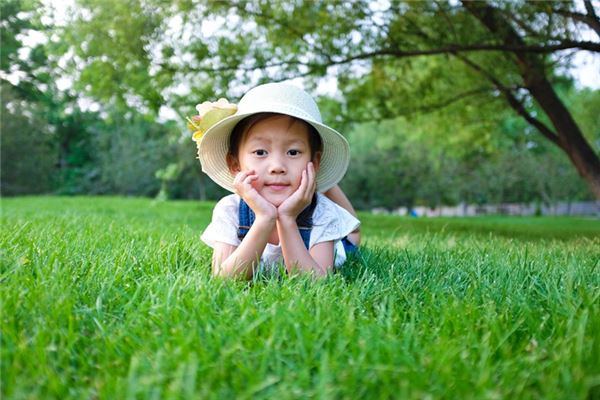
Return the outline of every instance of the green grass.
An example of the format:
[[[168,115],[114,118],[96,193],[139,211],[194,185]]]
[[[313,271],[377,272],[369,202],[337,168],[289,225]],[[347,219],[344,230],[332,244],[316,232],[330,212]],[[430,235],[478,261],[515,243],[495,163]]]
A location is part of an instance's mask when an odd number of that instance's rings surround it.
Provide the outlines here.
[[[196,202],[155,202],[145,199],[33,197],[2,200],[1,268],[1,394],[3,399],[272,398],[435,398],[496,399],[500,398],[589,399],[600,398],[600,221],[592,219],[533,218],[414,219],[363,214],[363,260],[346,264],[342,272],[317,282],[304,277],[276,279],[264,277],[250,283],[212,279],[209,273],[210,250],[199,241],[200,232],[210,219],[211,204]]]

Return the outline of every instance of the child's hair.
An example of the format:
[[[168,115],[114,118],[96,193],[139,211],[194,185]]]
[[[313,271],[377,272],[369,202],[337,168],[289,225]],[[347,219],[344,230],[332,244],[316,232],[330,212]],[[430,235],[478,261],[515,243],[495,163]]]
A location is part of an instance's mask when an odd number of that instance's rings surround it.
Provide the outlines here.
[[[294,122],[301,122],[308,128],[309,146],[311,153],[311,159],[314,160],[316,154],[323,151],[323,142],[318,132],[312,125],[301,119],[283,114],[273,113],[258,113],[242,120],[234,127],[229,138],[229,148],[227,156],[228,159],[232,158],[237,159],[240,145],[245,134],[256,124],[266,119],[276,116],[286,116]]]

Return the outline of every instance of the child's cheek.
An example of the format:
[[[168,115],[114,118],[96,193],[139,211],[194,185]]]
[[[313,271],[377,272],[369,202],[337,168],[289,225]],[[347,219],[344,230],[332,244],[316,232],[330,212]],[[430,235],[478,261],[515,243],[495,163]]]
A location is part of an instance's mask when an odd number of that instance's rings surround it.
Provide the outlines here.
[[[262,180],[263,179],[259,178],[253,181],[252,181],[251,185],[254,189],[258,190],[262,188],[263,185]]]

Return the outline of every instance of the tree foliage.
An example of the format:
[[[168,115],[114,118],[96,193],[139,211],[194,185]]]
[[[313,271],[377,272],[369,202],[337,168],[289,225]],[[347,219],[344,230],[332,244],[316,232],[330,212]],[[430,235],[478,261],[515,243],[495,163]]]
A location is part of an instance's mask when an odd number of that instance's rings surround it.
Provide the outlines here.
[[[316,1],[275,2],[269,1],[241,1],[201,3],[185,1],[168,8],[161,2],[146,0],[134,4],[125,23],[109,25],[120,32],[100,40],[106,45],[132,34],[128,29],[138,27],[133,34],[142,52],[127,52],[126,66],[112,52],[96,53],[96,39],[88,43],[78,55],[86,65],[81,75],[82,81],[91,82],[86,74],[97,62],[121,72],[117,86],[129,90],[153,105],[153,95],[135,78],[138,65],[164,78],[187,84],[194,96],[231,92],[239,95],[244,85],[300,77],[315,79],[326,76],[335,77],[344,95],[342,119],[349,121],[381,120],[439,108],[458,102],[477,115],[481,105],[489,103],[500,110],[509,108],[541,135],[562,150],[596,195],[600,198],[600,159],[555,88],[561,68],[567,67],[575,51],[600,52],[600,42],[582,37],[584,27],[600,36],[599,21],[592,3],[585,1],[586,11],[577,11],[575,3],[533,2],[391,2],[385,5],[368,1],[340,2]],[[485,125],[472,127],[468,118],[457,125],[453,135],[477,142]],[[87,0],[80,5],[91,21],[103,21],[108,9],[99,2]],[[179,27],[179,42],[165,36],[175,21]],[[165,99],[177,107],[185,98],[164,94]],[[103,93],[110,93],[111,82],[100,82]],[[489,123],[494,124],[493,113],[484,113]]]
[[[566,157],[582,173],[580,160],[575,162],[568,148],[588,145],[597,160],[600,147],[599,91],[578,89],[564,73],[577,51],[599,52],[599,41],[581,36],[585,29],[600,36],[593,3],[584,2],[585,10],[578,10],[574,2],[410,2],[248,1],[208,2],[187,0],[171,3],[155,0],[78,0],[65,21],[50,24],[41,16],[49,12],[37,1],[10,0],[2,3],[3,193],[52,190],[63,193],[111,193],[213,198],[223,193],[199,171],[192,142],[184,135],[183,116],[192,114],[195,103],[224,96],[234,101],[256,83],[297,78],[314,91],[322,82],[334,82],[339,91],[318,99],[325,121],[346,134],[355,154],[343,186],[362,207],[473,202],[573,199],[589,198]],[[45,33],[48,40],[25,52],[21,36],[32,29]],[[35,156],[23,163],[23,150],[31,127],[42,135],[28,151]],[[556,116],[563,112],[581,136],[573,142]],[[34,190],[22,185],[27,175],[50,169]],[[175,110],[181,122],[167,124],[157,118],[164,106]],[[554,97],[565,109],[555,115],[544,99]],[[17,85],[4,78],[14,70],[22,71]],[[66,89],[58,89],[57,81],[65,78],[73,84]],[[542,87],[550,93],[540,99],[536,92]],[[94,112],[80,105],[93,102]],[[23,166],[8,171],[9,164]]]

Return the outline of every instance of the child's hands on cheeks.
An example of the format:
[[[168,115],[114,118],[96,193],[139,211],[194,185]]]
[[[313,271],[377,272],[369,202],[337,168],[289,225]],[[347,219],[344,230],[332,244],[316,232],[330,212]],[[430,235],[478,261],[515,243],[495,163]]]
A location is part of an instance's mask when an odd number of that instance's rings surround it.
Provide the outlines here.
[[[249,206],[253,210],[257,217],[265,217],[270,220],[281,219],[290,219],[295,221],[298,215],[311,203],[316,187],[315,171],[313,163],[309,162],[306,169],[302,171],[301,180],[300,184],[297,190],[278,207],[276,207],[270,202],[260,195],[252,185],[254,181],[258,180],[258,175],[254,174],[255,170],[243,171],[239,172],[236,176],[233,183],[237,193]]]
[[[237,194],[244,199],[244,200],[254,212],[257,218],[262,217],[271,220],[276,220],[278,214],[277,209],[274,205],[261,196],[252,185],[252,182],[258,180],[258,175],[254,174],[255,170],[251,170],[247,171],[240,171],[235,177],[233,184]]]
[[[316,184],[314,164],[310,161],[302,172],[300,185],[296,191],[277,208],[278,214],[278,219],[290,219],[295,221],[297,217],[312,201],[314,193],[316,189]]]

